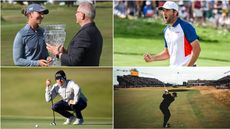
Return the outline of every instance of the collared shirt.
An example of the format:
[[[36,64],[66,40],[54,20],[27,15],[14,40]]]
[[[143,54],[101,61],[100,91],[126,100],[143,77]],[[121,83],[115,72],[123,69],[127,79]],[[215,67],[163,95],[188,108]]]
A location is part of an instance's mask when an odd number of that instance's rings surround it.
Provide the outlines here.
[[[44,30],[40,27],[38,27],[35,31],[28,25],[30,24],[26,24],[17,34],[14,41],[13,50],[13,56],[14,64],[20,66],[37,66],[39,65],[39,61],[38,60],[42,59],[46,59],[48,56],[48,51],[47,51],[45,42],[44,37]]]
[[[64,101],[69,102],[69,100],[74,100],[75,103],[77,103],[80,97],[83,101],[87,102],[87,99],[83,93],[78,85],[73,82],[75,81],[70,80],[66,80],[63,86],[58,86],[58,84],[57,83],[52,86],[51,88],[47,87],[46,86],[45,98],[47,102],[51,101],[51,99],[53,99],[58,95],[60,95]]]
[[[193,26],[187,22],[182,20],[179,17],[176,22],[171,26],[168,25],[164,30],[164,35],[165,47],[168,48],[169,53],[170,57],[170,66],[183,66],[187,64],[190,61],[191,57],[192,48],[191,43],[197,39],[198,39],[198,37],[195,30]]]

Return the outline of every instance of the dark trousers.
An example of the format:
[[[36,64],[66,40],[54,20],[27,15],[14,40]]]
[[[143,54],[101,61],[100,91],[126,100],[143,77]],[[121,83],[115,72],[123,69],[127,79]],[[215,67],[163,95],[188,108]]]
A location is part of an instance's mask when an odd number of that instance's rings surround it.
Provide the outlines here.
[[[164,116],[164,117],[163,121],[164,119],[163,126],[164,128],[166,126],[168,121],[170,118],[171,114],[168,108],[169,107],[165,107],[161,106],[160,109]]]
[[[73,111],[76,113],[76,117],[79,119],[82,119],[83,117],[81,113],[81,112],[85,107],[86,109],[87,103],[81,99],[79,99],[79,101],[74,105],[68,105],[68,103],[62,100],[61,100],[53,105],[52,107],[52,111],[53,109],[56,113],[57,112],[63,116],[67,118],[71,118],[70,117],[75,115],[69,112],[69,111]]]

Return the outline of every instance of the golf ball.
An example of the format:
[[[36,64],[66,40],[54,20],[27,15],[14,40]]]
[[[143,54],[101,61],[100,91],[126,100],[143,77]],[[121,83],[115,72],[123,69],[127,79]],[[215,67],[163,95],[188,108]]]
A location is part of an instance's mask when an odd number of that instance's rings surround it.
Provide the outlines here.
[[[40,126],[37,124],[34,126],[37,128]]]

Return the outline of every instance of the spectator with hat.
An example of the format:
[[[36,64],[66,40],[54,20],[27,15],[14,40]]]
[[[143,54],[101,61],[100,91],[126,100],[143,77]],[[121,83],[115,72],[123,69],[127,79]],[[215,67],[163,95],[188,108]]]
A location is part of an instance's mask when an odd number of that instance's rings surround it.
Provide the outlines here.
[[[146,5],[144,6],[143,11],[144,17],[153,17],[154,15],[154,9],[153,9],[151,1],[147,0],[149,1],[146,1]]]
[[[47,102],[51,101],[58,95],[60,95],[62,99],[62,100],[59,101],[52,106],[52,110],[53,110],[66,118],[66,121],[62,124],[66,125],[70,124],[79,125],[83,124],[84,120],[81,111],[87,107],[87,99],[80,88],[75,82],[71,80],[67,80],[65,72],[62,70],[56,72],[55,77],[56,82],[51,88],[51,82],[48,78],[46,81],[45,98]],[[75,114],[69,112],[69,111],[73,111]]]
[[[170,59],[170,66],[194,66],[196,61],[198,58],[201,50],[197,34],[196,33],[195,29],[191,24],[186,21],[182,20],[178,17],[178,6],[175,2],[169,1],[167,1],[163,6],[159,8],[159,9],[163,10],[163,17],[164,21],[167,25],[165,29],[164,30],[164,35],[165,47],[163,51],[157,55],[147,54],[144,55],[144,60],[147,62],[159,61],[163,60]]]
[[[49,10],[45,8],[38,4],[31,4],[21,12],[27,17],[27,23],[16,35],[13,46],[13,60],[15,65],[20,66],[46,66],[50,63],[51,59],[48,55],[48,51],[47,51],[45,42],[44,37],[44,29],[39,26],[41,23],[45,15],[49,13]]]

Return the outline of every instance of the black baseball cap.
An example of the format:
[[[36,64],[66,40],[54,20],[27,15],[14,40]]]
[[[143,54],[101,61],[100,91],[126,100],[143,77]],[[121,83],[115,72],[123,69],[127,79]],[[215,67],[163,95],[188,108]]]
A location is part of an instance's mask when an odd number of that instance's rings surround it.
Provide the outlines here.
[[[30,4],[27,8],[23,9],[22,12],[25,16],[29,13],[32,12],[44,12],[42,13],[47,14],[50,12],[48,11],[50,10],[46,9],[39,4]]]
[[[60,71],[56,72],[55,76],[55,80],[66,80],[66,76],[64,71],[62,70],[58,70]]]

